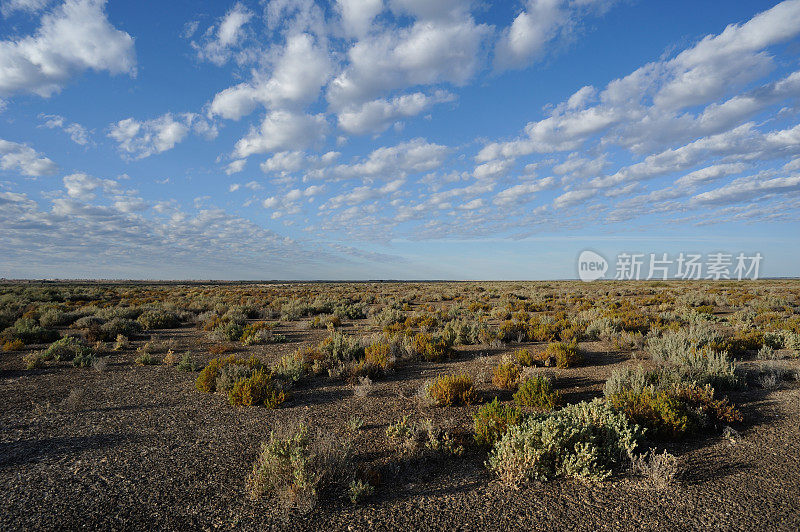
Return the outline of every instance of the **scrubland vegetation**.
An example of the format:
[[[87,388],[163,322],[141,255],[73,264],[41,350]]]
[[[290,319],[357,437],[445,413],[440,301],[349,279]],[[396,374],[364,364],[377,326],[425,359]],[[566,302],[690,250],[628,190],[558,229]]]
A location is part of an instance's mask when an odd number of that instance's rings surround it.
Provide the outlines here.
[[[585,489],[690,490],[697,469],[720,467],[697,465],[716,444],[744,440],[773,418],[763,413],[765,397],[797,411],[800,374],[800,284],[791,280],[755,282],[520,283],[290,284],[8,284],[0,286],[0,337],[5,425],[15,427],[4,438],[3,475],[25,475],[52,444],[64,446],[62,460],[83,453],[82,441],[97,453],[114,453],[115,448],[92,444],[82,417],[102,412],[110,431],[126,428],[126,452],[139,457],[148,453],[143,434],[185,412],[192,429],[170,429],[175,466],[191,471],[202,455],[204,481],[227,491],[228,513],[217,508],[216,515],[230,526],[287,526],[335,518],[338,526],[373,507],[389,511],[410,485],[459,484],[472,500],[484,495],[522,501],[557,492],[568,482]],[[81,435],[73,446],[58,440],[58,425]],[[197,514],[181,523],[210,528],[212,520]],[[110,490],[125,476],[110,471],[101,475]],[[125,407],[134,412],[117,426],[107,420]],[[186,501],[199,494],[188,488],[167,498]],[[164,403],[160,420],[155,422],[146,408]],[[56,432],[45,439],[34,430],[46,426]],[[800,464],[795,463],[791,484],[800,483]],[[150,491],[145,477],[133,491]]]

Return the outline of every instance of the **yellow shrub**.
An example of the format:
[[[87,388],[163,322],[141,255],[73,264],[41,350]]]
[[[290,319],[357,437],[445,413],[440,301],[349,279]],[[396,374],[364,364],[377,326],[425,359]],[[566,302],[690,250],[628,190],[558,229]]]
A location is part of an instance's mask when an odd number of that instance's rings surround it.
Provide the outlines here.
[[[438,406],[449,406],[459,404],[471,404],[477,400],[477,395],[474,389],[474,385],[471,376],[464,374],[457,375],[447,375],[439,376],[431,382],[427,390],[428,397]]]

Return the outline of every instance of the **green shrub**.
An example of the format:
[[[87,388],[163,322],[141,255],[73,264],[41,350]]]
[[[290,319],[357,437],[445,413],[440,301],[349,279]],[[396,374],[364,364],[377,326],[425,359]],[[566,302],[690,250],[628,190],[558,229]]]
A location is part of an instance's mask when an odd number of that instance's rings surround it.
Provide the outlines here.
[[[512,405],[506,405],[498,402],[496,397],[492,402],[481,406],[474,417],[474,437],[476,444],[484,446],[492,446],[503,436],[510,426],[518,425],[524,418],[522,411],[518,408]]]
[[[20,340],[26,344],[48,343],[57,340],[60,336],[58,331],[41,327],[34,319],[26,318],[21,318],[16,320],[13,326],[5,329],[0,336],[0,340],[7,342],[16,340]]]
[[[73,337],[64,337],[54,342],[44,351],[44,355],[49,359],[60,361],[70,361],[77,357],[85,357],[91,355],[91,350],[88,346],[78,339]]]
[[[528,367],[536,365],[537,360],[533,353],[527,349],[518,349],[514,351],[513,356],[519,365],[523,367]]]
[[[179,327],[181,324],[181,320],[175,313],[159,309],[145,311],[137,318],[137,322],[145,329],[170,329]]]
[[[188,353],[185,353],[176,366],[178,370],[188,372],[194,372],[202,370],[202,365],[194,360],[192,356]]]
[[[540,411],[549,411],[560,405],[562,401],[561,395],[558,391],[553,389],[551,381],[545,377],[539,376],[534,376],[527,379],[520,385],[518,390],[513,397],[516,404],[522,407],[534,409]]]
[[[554,358],[556,367],[564,369],[573,367],[579,365],[583,362],[583,358],[579,350],[575,341],[570,342],[555,342],[548,345],[545,352],[545,356]]]
[[[142,326],[136,321],[125,318],[115,318],[101,326],[91,327],[87,333],[87,340],[92,341],[115,341],[121,335],[129,339],[142,332]]]
[[[95,356],[89,352],[90,353],[80,354],[75,356],[72,360],[73,366],[78,367],[92,367],[97,360]]]
[[[229,365],[245,365],[255,370],[259,369],[263,366],[260,360],[254,357],[249,359],[237,358],[234,354],[224,358],[213,358],[201,372],[196,381],[196,387],[199,391],[209,393],[216,391],[216,381],[222,368]]]
[[[135,363],[141,366],[154,365],[158,365],[160,361],[156,356],[148,352],[142,352],[139,356],[135,358]]]
[[[718,428],[722,425],[741,421],[742,417],[738,410],[725,399],[714,399],[714,389],[708,384],[702,386],[686,378],[686,374],[669,369],[661,368],[647,372],[640,366],[635,369],[628,368],[614,371],[607,381],[603,391],[610,405],[625,413],[632,420],[650,429],[655,436],[665,438],[677,438],[710,427]]]
[[[626,416],[599,399],[589,402],[578,403],[550,413],[532,417],[518,425],[510,427],[506,433],[490,453],[488,465],[505,483],[516,487],[531,481],[546,481],[559,476],[575,477],[590,480],[602,480],[607,478],[629,461],[643,433],[639,427],[631,423]]]
[[[436,406],[450,406],[460,404],[464,404],[468,405],[474,403],[477,399],[472,378],[469,375],[463,374],[457,375],[446,375],[440,376],[431,381],[426,390],[427,396]]]
[[[34,351],[26,354],[23,358],[23,362],[27,370],[40,369],[45,367],[48,359],[41,351]]]
[[[214,328],[212,334],[217,340],[226,341],[237,341],[241,339],[245,329],[244,326],[234,321],[228,321]]]
[[[285,392],[277,388],[270,375],[261,368],[247,377],[239,379],[233,386],[228,395],[230,404],[234,406],[265,406],[269,408],[276,408],[286,400],[286,396]]]
[[[519,385],[521,370],[520,366],[511,361],[504,361],[495,367],[492,378],[492,382],[494,385],[504,389],[515,390]]]
[[[634,422],[652,430],[655,435],[660,437],[677,438],[682,436],[693,428],[689,413],[685,405],[673,395],[664,390],[656,391],[646,388],[639,392],[628,390],[608,397],[609,404],[624,413]]]

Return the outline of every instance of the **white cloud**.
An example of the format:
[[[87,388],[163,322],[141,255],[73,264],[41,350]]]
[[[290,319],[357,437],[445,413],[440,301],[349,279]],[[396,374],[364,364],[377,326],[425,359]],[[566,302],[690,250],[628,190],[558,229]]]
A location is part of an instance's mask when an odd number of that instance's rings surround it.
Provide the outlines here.
[[[133,37],[113,27],[104,13],[105,0],[67,0],[64,4],[43,16],[39,27],[34,35],[0,42],[0,95],[8,95],[21,92],[29,92],[47,97],[60,90],[69,78],[85,70],[106,71],[112,74],[127,73],[134,76],[136,64]]]
[[[554,187],[557,181],[552,177],[547,177],[542,179],[534,181],[519,184],[506,189],[498,193],[493,201],[494,205],[505,206],[526,203],[532,200],[534,195],[541,191]]]
[[[157,118],[143,121],[132,118],[124,119],[110,125],[108,136],[117,141],[119,149],[137,159],[145,158],[151,155],[172,149],[186,138],[192,130],[208,139],[214,138],[217,134],[216,128],[194,113],[184,113],[177,115],[167,113]]]
[[[45,8],[50,2],[50,0],[3,0],[0,4],[0,12],[4,17],[8,17],[17,11],[20,11],[28,13],[35,13]]]
[[[545,47],[557,38],[574,32],[579,18],[592,14],[605,12],[615,0],[584,1],[552,0],[528,0],[525,8],[502,33],[495,46],[494,58],[495,70],[524,67],[543,55]]]
[[[327,131],[327,123],[323,114],[309,115],[283,110],[269,112],[263,120],[259,129],[251,128],[249,134],[238,141],[234,150],[236,157],[244,158],[257,153],[267,153],[281,151],[302,149],[323,139]]]
[[[395,120],[415,116],[428,109],[435,104],[454,100],[455,96],[446,91],[436,91],[432,96],[421,92],[417,92],[396,97],[390,100],[384,99],[378,99],[344,110],[338,114],[338,124],[341,129],[350,133],[360,135],[385,131]]]
[[[362,38],[368,34],[371,28],[373,20],[383,9],[383,0],[337,0],[336,7],[340,14],[342,26],[346,36],[360,38]]]
[[[224,65],[231,57],[234,49],[243,39],[245,26],[253,16],[253,12],[237,1],[231,8],[220,20],[217,24],[208,28],[203,36],[203,40],[200,44],[192,40],[191,45],[196,51],[199,59],[208,61],[218,66]]]
[[[40,176],[54,173],[57,169],[56,164],[51,160],[27,145],[4,140],[0,138],[0,169],[8,171],[18,171],[24,175],[29,176]]]
[[[490,33],[490,28],[484,24],[477,24],[468,13],[458,9],[441,18],[416,20],[410,27],[389,29],[366,37],[356,42],[347,52],[348,66],[328,86],[327,99],[336,112],[371,101],[383,92],[400,88],[444,82],[462,85],[472,78],[482,62],[481,45]]]
[[[77,144],[85,146],[90,142],[90,132],[84,127],[77,123],[68,123],[64,117],[59,115],[48,115],[40,114],[39,118],[44,120],[43,128],[44,127],[51,129],[59,129],[68,134],[71,140]]]
[[[318,97],[320,90],[329,78],[332,66],[326,49],[315,43],[314,36],[304,33],[287,36],[286,44],[269,74],[256,71],[251,81],[230,87],[216,94],[210,106],[210,114],[220,116],[226,119],[237,120],[253,112],[259,104],[270,108],[282,110],[287,107],[295,108],[310,103]]]
[[[709,166],[689,173],[676,180],[675,185],[692,187],[700,184],[705,183],[719,179],[723,177],[740,173],[747,169],[747,165],[743,163],[728,163],[726,164],[718,164]]]
[[[415,173],[433,170],[441,166],[450,151],[446,146],[430,143],[421,138],[416,138],[390,147],[382,147],[372,151],[363,161],[353,164],[336,166],[333,171],[333,175],[344,178],[378,178],[387,179],[397,176],[403,176],[409,173]]]
[[[762,179],[756,176],[741,178],[719,188],[696,195],[692,198],[693,202],[719,204],[734,203],[744,201],[755,202],[770,194],[795,192],[800,191],[800,175],[767,179]]]
[[[235,173],[241,172],[244,168],[246,164],[246,159],[238,159],[230,163],[225,167],[225,171],[226,175],[231,175]]]

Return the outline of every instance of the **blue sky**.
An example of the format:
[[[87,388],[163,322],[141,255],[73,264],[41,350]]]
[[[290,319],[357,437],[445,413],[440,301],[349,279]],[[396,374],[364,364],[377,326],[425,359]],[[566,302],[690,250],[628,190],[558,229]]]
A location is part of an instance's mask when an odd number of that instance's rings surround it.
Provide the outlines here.
[[[596,0],[532,0],[517,2],[378,0],[231,2],[135,2],[0,0],[0,277],[160,278],[165,279],[531,279],[576,278],[576,256],[589,248],[612,260],[619,253],[762,253],[761,276],[796,276],[800,259],[800,2],[659,2]]]

